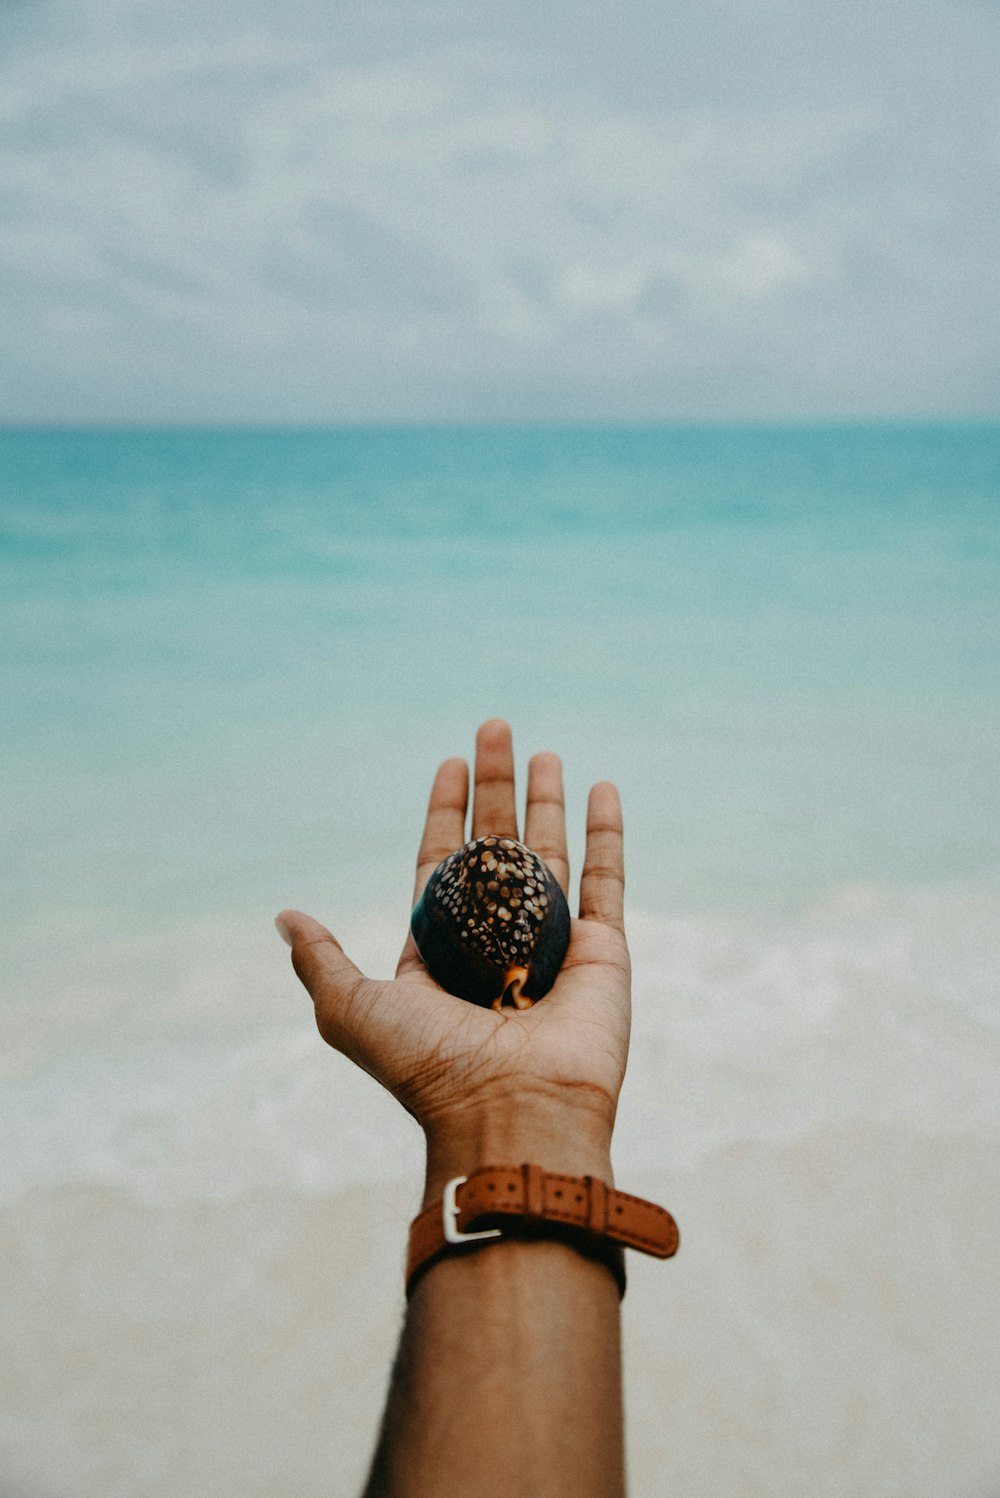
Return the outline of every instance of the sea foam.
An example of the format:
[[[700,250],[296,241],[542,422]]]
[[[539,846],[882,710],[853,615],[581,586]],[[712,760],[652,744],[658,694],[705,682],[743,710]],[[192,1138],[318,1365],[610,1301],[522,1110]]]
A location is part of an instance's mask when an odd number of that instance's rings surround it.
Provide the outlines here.
[[[766,921],[704,915],[662,917],[633,911],[629,921],[635,979],[633,1042],[616,1141],[622,1169],[695,1169],[711,1152],[745,1140],[786,1141],[839,1126],[880,1125],[945,1136],[1000,1124],[1000,932],[997,891],[982,883],[910,890],[842,889],[801,918]],[[228,923],[178,927],[117,945],[99,930],[88,948],[79,929],[73,932],[75,984],[56,952],[51,972],[33,970],[30,993],[8,1020],[7,1149],[2,1188],[8,1194],[36,1181],[115,1183],[148,1199],[229,1199],[253,1188],[321,1192],[410,1175],[419,1165],[419,1137],[409,1118],[369,1078],[323,1046],[312,1025],[310,1008],[271,933]],[[392,970],[394,929],[390,919],[372,916],[351,925],[349,945],[379,973]]]

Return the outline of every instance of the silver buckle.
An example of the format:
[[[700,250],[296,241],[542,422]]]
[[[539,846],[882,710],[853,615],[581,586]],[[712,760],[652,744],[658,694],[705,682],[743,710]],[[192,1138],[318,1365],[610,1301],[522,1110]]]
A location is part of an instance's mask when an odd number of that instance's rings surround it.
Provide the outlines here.
[[[493,1238],[502,1236],[501,1230],[497,1228],[476,1232],[463,1232],[455,1226],[461,1210],[458,1204],[456,1195],[458,1187],[468,1179],[466,1176],[458,1176],[448,1181],[444,1189],[442,1203],[442,1224],[446,1241],[453,1244]]]

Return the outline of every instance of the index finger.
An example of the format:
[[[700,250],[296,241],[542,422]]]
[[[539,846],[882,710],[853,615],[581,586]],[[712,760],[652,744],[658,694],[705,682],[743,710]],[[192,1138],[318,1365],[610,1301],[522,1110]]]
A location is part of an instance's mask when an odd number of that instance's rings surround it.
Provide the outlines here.
[[[465,838],[465,822],[468,798],[469,774],[467,762],[460,758],[452,758],[443,762],[437,771],[430,795],[421,844],[418,854],[413,899],[413,905],[417,901],[433,869],[447,856],[463,845]]]

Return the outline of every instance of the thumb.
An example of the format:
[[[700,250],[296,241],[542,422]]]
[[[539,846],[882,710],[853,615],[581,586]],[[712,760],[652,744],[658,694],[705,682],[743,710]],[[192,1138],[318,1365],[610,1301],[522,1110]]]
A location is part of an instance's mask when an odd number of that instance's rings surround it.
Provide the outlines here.
[[[291,949],[292,964],[297,975],[313,999],[319,1028],[325,1039],[339,1049],[348,1050],[345,1024],[359,989],[367,982],[364,974],[347,956],[331,932],[308,914],[290,909],[281,912],[275,919],[276,929]]]
[[[413,1112],[405,1093],[423,1064],[441,1065],[435,1058],[437,1029],[455,1001],[447,994],[421,990],[419,1007],[414,1006],[412,992],[407,995],[402,984],[368,979],[348,957],[328,929],[308,915],[288,909],[276,918],[277,929],[291,948],[293,967],[314,1001],[317,1026],[323,1039],[376,1079]]]

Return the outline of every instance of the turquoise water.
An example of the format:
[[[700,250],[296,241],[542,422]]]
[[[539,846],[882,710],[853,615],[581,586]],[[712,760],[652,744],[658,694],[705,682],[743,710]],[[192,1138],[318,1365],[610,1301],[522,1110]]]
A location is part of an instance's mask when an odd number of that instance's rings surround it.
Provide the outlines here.
[[[406,899],[405,877],[428,780],[439,757],[469,751],[476,722],[495,713],[511,718],[522,757],[543,746],[563,752],[578,813],[588,781],[608,775],[621,783],[629,820],[633,900],[646,909],[796,900],[837,882],[969,878],[996,866],[1000,660],[1000,427],[981,426],[790,429],[554,428],[207,432],[8,432],[0,435],[4,836],[14,904],[183,910],[322,901],[359,909]]]

